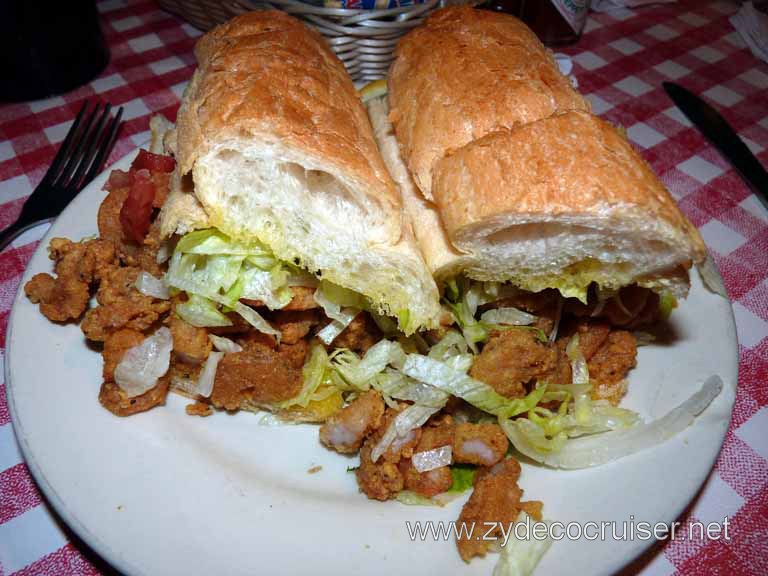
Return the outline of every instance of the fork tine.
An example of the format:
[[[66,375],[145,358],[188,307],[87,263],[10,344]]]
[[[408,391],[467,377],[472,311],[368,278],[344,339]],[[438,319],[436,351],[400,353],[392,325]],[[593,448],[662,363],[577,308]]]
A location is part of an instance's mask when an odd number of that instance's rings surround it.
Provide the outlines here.
[[[105,130],[105,124],[109,116],[111,109],[111,105],[107,103],[94,129],[88,137],[86,149],[82,159],[79,164],[75,173],[72,177],[68,186],[79,190],[82,185],[82,177],[91,163],[97,150],[97,146],[103,138]]]
[[[83,129],[77,135],[73,142],[73,149],[64,167],[53,183],[53,186],[66,186],[78,163],[82,156],[83,149],[88,138],[94,120],[99,112],[100,104],[97,103],[85,122]]]
[[[114,144],[121,125],[121,119],[123,111],[123,107],[120,107],[108,128],[107,133],[92,163],[90,168],[86,174],[83,183],[86,184],[92,180],[99,172],[108,155]]]
[[[86,100],[80,109],[75,119],[58,150],[51,165],[41,181],[41,184],[53,182],[55,180],[60,168],[64,161],[68,158],[73,141],[78,131],[83,118],[87,110],[89,102]]]

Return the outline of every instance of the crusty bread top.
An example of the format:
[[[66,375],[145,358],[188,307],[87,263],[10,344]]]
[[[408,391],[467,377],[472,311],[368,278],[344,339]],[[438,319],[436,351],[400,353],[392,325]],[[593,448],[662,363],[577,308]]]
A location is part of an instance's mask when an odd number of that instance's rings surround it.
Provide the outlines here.
[[[435,163],[449,151],[460,147],[495,130],[541,119],[559,111],[575,109],[589,110],[588,104],[570,85],[557,68],[552,57],[529,28],[512,16],[461,6],[436,11],[420,26],[400,40],[388,79],[390,115],[405,160],[423,194],[431,200],[431,172]]]
[[[185,93],[177,122],[177,160],[182,174],[190,173],[197,158],[203,155],[216,143],[229,138],[250,137],[296,149],[328,168],[328,172],[343,172],[346,180],[354,183],[352,193],[365,193],[368,200],[379,206],[390,221],[393,241],[397,241],[400,231],[400,199],[378,153],[364,108],[344,67],[319,34],[296,19],[278,11],[256,11],[241,15],[207,33],[197,44],[195,51],[199,66]]]
[[[690,260],[699,261],[705,257],[706,249],[697,230],[680,211],[672,197],[647,164],[634,150],[624,136],[610,124],[588,113],[572,111],[508,130],[498,131],[473,142],[439,161],[435,167],[433,191],[442,217],[450,238],[459,248],[466,249],[482,235],[491,234],[494,226],[501,229],[513,223],[567,221],[582,217],[602,220],[604,226],[634,232],[654,230],[660,242],[669,242]]]

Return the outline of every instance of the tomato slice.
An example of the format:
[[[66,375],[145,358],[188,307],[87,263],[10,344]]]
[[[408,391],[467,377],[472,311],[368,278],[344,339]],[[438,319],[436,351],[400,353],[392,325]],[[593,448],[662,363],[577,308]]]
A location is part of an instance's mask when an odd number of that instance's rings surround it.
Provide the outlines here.
[[[152,172],[173,172],[175,165],[175,161],[173,157],[169,156],[151,153],[143,149],[141,149],[131,165],[131,169],[134,170],[146,169]]]
[[[138,244],[142,243],[148,232],[151,224],[152,206],[156,190],[150,172],[146,169],[133,171],[133,181],[128,195],[120,211],[120,220],[125,236]]]

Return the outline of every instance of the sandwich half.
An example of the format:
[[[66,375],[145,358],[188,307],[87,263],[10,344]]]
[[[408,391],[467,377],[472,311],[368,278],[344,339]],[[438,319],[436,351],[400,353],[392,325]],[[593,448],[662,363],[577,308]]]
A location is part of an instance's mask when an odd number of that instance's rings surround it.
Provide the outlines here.
[[[407,336],[438,325],[440,312],[438,292],[402,211],[401,197],[378,152],[367,114],[343,66],[317,33],[282,12],[246,13],[207,33],[195,48],[199,66],[184,95],[175,129],[163,139],[176,160],[169,196],[158,219],[163,236],[171,239],[172,251],[165,280],[175,294],[174,317],[218,337],[236,338],[237,346],[224,345],[226,353],[200,395],[199,369],[179,374],[171,383],[220,409],[270,409],[289,419],[321,421],[340,406],[343,389],[323,380],[329,357],[337,348],[362,353],[378,341]],[[255,337],[264,341],[252,350],[248,347]]]
[[[356,293],[376,314],[394,317],[402,331],[409,334],[419,328],[434,325],[438,309],[435,288],[407,227],[403,226],[401,199],[378,154],[366,113],[344,68],[319,35],[293,18],[278,12],[254,12],[236,18],[205,35],[195,49],[199,66],[184,96],[174,136],[169,139],[178,163],[171,195],[160,218],[164,235],[203,229],[216,231],[236,245],[256,245],[279,263]],[[283,297],[269,294],[271,306]]]
[[[461,7],[437,11],[424,26],[400,41],[389,81],[388,126],[382,102],[372,105],[378,134],[393,133],[397,143],[382,146],[411,214],[422,251],[439,283],[461,274],[479,281],[507,282],[534,293],[551,287],[586,304],[590,287],[605,294],[633,284],[678,297],[687,294],[689,267],[707,257],[705,247],[696,229],[685,219],[667,190],[617,129],[591,114],[535,36],[521,22],[510,16]],[[438,53],[422,53],[422,46],[446,46],[446,60],[461,59],[441,80],[436,77]],[[479,95],[487,89],[501,95],[491,105],[483,106]],[[398,149],[408,174],[392,168],[392,156]],[[423,126],[443,136],[429,141]],[[523,87],[540,86],[533,97]],[[440,106],[444,102],[461,102],[457,107]],[[423,91],[421,81],[433,89]]]
[[[637,361],[637,346],[651,339],[651,332],[689,292],[689,268],[704,261],[708,253],[698,232],[679,209],[667,190],[618,129],[591,113],[532,33],[514,17],[459,7],[436,11],[423,27],[405,36],[398,46],[388,82],[388,95],[368,101],[368,110],[385,163],[401,191],[405,211],[442,298],[444,332],[459,331],[473,354],[469,377],[488,385],[502,397],[522,400],[542,393],[535,409],[502,423],[510,440],[521,453],[552,466],[573,467],[598,464],[601,458],[569,453],[568,438],[635,425],[637,418],[618,406],[627,389],[627,376]],[[443,74],[437,61],[444,56],[451,70]],[[423,51],[422,46],[445,47],[445,53]],[[486,106],[479,94],[491,98],[491,89],[497,100]]]

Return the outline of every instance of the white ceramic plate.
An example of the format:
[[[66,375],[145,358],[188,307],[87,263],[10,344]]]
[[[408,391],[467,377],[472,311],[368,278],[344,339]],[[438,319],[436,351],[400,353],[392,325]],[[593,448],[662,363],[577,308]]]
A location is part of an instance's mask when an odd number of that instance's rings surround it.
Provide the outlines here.
[[[456,520],[464,498],[442,509],[370,501],[358,492],[354,476],[345,469],[356,462],[321,448],[315,426],[259,426],[257,417],[247,413],[197,418],[184,414],[185,399],[171,396],[166,406],[121,420],[102,408],[97,399],[101,378],[101,356],[88,347],[78,325],[60,326],[47,321],[20,291],[13,306],[7,340],[6,380],[14,426],[27,463],[47,498],[76,533],[114,566],[127,574],[349,574],[490,574],[496,555],[464,565],[452,541],[411,542],[405,521]],[[672,316],[673,342],[641,348],[625,404],[647,417],[657,417],[687,398],[709,374],[721,374],[725,389],[691,427],[662,446],[595,469],[566,472],[525,465],[520,483],[529,499],[543,500],[547,518],[563,521],[673,521],[695,495],[715,461],[727,428],[736,390],[738,356],[735,329],[730,303],[704,289],[695,272],[691,295]],[[627,563],[652,542],[648,541],[562,541],[554,544],[538,568],[540,574],[609,574]],[[67,208],[43,240],[24,275],[24,283],[35,273],[52,269],[46,251],[50,237],[78,239],[96,233],[96,216],[107,174],[102,174]],[[132,153],[113,167],[126,169],[134,157]],[[323,470],[309,475],[308,469],[319,464]]]

